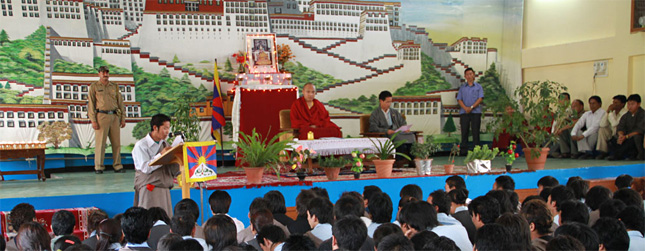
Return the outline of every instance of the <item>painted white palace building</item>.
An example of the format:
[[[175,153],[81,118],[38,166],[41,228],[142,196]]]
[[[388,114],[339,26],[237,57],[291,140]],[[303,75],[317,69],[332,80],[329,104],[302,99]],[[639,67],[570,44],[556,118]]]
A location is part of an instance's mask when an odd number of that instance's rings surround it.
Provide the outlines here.
[[[53,72],[56,60],[92,65],[96,56],[114,65],[131,71],[133,62],[146,71],[155,73],[166,68],[172,77],[181,77],[188,71],[170,63],[176,54],[184,62],[225,62],[232,54],[245,49],[245,38],[247,34],[275,33],[279,44],[289,45],[298,62],[321,73],[332,75],[344,82],[319,90],[317,97],[324,102],[338,98],[355,98],[359,95],[372,95],[386,89],[393,90],[403,86],[406,82],[418,79],[421,74],[421,46],[412,40],[392,41],[390,29],[401,30],[400,11],[401,3],[356,0],[99,0],[0,0],[0,29],[4,29],[11,39],[22,39],[41,26],[47,27],[44,81],[43,87],[35,87],[0,78],[0,84],[9,84],[13,90],[22,90],[21,95],[43,96],[43,104],[32,107],[0,105],[5,116],[0,118],[0,128],[5,135],[17,135],[15,141],[22,137],[13,130],[34,129],[12,120],[14,127],[10,127],[6,112],[45,112],[50,106],[66,114],[61,119],[70,122],[79,138],[72,140],[70,146],[86,147],[93,136],[87,118],[86,96],[89,84],[98,79],[95,75]],[[496,49],[486,48],[486,39],[465,38],[458,41],[448,49],[456,65],[471,65],[480,69],[496,60]],[[140,104],[136,100],[133,75],[112,75],[111,80],[119,83],[125,100],[128,119],[121,141],[125,145],[135,142],[130,133],[135,123],[142,120]],[[409,115],[441,114],[437,96],[431,96],[431,106]],[[190,78],[193,85],[212,88],[212,81],[191,73]],[[343,110],[328,106],[331,114],[348,114]],[[222,82],[223,93],[232,88],[232,83]]]

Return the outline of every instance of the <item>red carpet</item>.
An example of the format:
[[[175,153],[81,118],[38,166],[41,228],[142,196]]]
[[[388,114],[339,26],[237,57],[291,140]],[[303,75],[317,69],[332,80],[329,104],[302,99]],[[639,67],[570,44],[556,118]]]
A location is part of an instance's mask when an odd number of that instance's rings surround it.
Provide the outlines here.
[[[297,185],[312,186],[314,182],[329,182],[323,171],[317,171],[307,176],[304,181],[299,181],[295,173],[282,173],[279,178],[273,173],[264,173],[261,184],[246,184],[246,177],[243,171],[234,171],[226,173],[218,174],[218,179],[205,182],[205,189],[209,190],[224,189],[240,188],[244,187],[248,188],[270,186],[295,186]],[[443,166],[435,165],[432,170],[432,175],[427,176],[466,175],[466,166],[455,166],[453,174],[445,174]],[[395,168],[392,173],[392,178],[424,177],[417,175],[416,169],[412,168]],[[349,169],[346,169],[341,172],[337,181],[341,181],[354,180],[353,173],[349,172]],[[366,171],[361,174],[359,179],[377,179],[377,176],[373,169],[370,171]],[[504,174],[506,170],[493,168],[492,172],[483,174]],[[512,173],[527,172],[527,170],[513,170]],[[468,174],[471,175],[481,175],[479,174]]]

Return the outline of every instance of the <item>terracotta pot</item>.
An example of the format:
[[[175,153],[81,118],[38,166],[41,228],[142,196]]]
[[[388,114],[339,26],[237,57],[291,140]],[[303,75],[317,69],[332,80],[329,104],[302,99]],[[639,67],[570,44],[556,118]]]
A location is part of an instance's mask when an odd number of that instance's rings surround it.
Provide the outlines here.
[[[378,160],[373,160],[378,178],[387,178],[391,177],[393,166],[395,159],[381,160],[376,159]]]
[[[244,167],[244,170],[247,177],[247,183],[250,184],[259,184],[262,182],[262,178],[265,167]]]
[[[540,156],[536,158],[531,156],[531,150],[535,148],[524,148],[523,151],[524,151],[527,164],[529,170],[543,170],[544,168],[548,153],[549,153],[550,148],[541,148],[540,155]]]
[[[449,174],[453,173],[454,168],[454,164],[444,164],[445,174]]]
[[[337,180],[339,175],[340,169],[342,168],[338,167],[328,167],[324,168],[326,176],[327,176],[328,180]]]

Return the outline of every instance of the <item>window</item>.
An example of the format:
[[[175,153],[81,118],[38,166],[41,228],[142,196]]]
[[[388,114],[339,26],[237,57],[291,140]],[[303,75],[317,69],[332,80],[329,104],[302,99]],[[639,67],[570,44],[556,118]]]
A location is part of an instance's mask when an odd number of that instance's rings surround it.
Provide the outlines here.
[[[7,127],[12,127],[13,129],[14,125],[14,121],[7,121]]]
[[[35,122],[33,121],[29,121],[28,124],[30,128],[34,128],[35,126]]]
[[[48,112],[48,118],[50,119],[54,119],[55,117],[55,116],[54,112]]]
[[[14,113],[12,112],[7,112],[7,118],[14,118]]]
[[[4,127],[4,121],[0,121],[0,127]]]
[[[18,112],[18,118],[25,118],[25,113],[23,112]]]
[[[44,112],[39,112],[38,115],[39,120],[41,118],[45,118],[45,116]]]
[[[0,111],[0,118],[4,118],[4,112]]]
[[[58,113],[58,118],[61,119],[65,118],[64,117],[64,113],[62,112],[58,112],[57,115]]]

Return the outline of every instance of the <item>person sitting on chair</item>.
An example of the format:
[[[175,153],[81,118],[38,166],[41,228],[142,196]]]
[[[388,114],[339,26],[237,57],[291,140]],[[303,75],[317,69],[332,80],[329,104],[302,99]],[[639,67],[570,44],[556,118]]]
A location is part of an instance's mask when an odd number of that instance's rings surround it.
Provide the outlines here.
[[[392,94],[388,91],[382,91],[379,95],[379,106],[371,114],[369,121],[369,132],[382,133],[388,138],[392,136],[398,128],[407,124],[407,123],[399,111],[390,108],[392,101]],[[404,153],[414,159],[410,154],[410,149],[413,142],[415,142],[415,135],[409,131],[400,132],[392,141],[395,142],[402,140],[406,142],[395,150],[398,152]],[[397,155],[397,162],[401,162],[403,158]],[[414,162],[412,160],[409,165],[413,168]],[[401,166],[401,164],[397,164],[397,166]]]
[[[299,139],[307,139],[308,133],[313,132],[316,139],[323,137],[343,137],[339,127],[330,120],[329,113],[321,102],[315,99],[316,92],[315,85],[308,83],[303,86],[303,96],[292,103],[290,114],[292,128],[296,128],[299,129]]]

